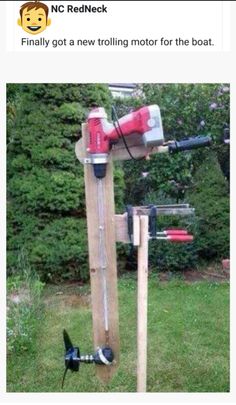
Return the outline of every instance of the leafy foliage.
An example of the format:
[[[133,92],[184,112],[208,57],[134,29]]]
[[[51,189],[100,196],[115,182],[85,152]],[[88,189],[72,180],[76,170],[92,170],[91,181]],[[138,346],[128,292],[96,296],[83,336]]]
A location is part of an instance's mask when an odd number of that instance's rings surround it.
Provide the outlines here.
[[[8,273],[12,274],[17,265],[17,257],[23,246],[26,250],[31,264],[35,266],[42,279],[56,281],[54,280],[74,278],[84,280],[88,279],[86,225],[83,167],[77,161],[74,151],[75,143],[81,135],[81,125],[92,106],[101,104],[110,113],[111,97],[108,87],[101,84],[9,84],[8,89],[7,117],[8,121]],[[195,266],[198,258],[211,259],[228,255],[229,236],[228,231],[229,214],[228,203],[229,147],[222,144],[223,129],[229,125],[229,86],[224,84],[145,84],[139,86],[138,97],[125,100],[112,100],[116,105],[119,117],[145,104],[158,104],[161,110],[166,140],[181,139],[191,136],[210,133],[213,139],[212,154],[209,162],[209,149],[178,154],[171,156],[166,154],[154,155],[149,160],[131,161],[115,164],[115,190],[116,212],[123,212],[125,204],[137,205],[179,203],[191,202],[196,209],[197,214],[195,222],[190,219],[183,223],[174,217],[164,221],[158,217],[158,226],[160,230],[170,226],[177,226],[181,223],[196,235],[194,244],[186,245],[178,245],[154,242],[150,244],[150,264],[152,269],[167,270],[179,270]],[[135,267],[135,254],[132,260],[127,247],[119,245],[118,250],[119,271]]]
[[[22,249],[18,256],[18,260],[14,275],[8,278],[7,287],[8,294],[7,307],[7,332],[8,354],[17,355],[15,354],[30,349],[34,350],[33,345],[39,320],[41,320],[42,308],[41,296],[44,285],[39,279],[39,276],[35,273],[34,269],[30,266],[26,252]]]
[[[86,280],[88,276],[88,266],[87,259],[88,255],[87,244],[87,240],[86,223],[85,219],[63,217],[50,222],[37,236],[31,245],[30,259],[34,266],[41,274],[43,269],[44,278],[46,276],[48,280],[54,280],[57,278],[61,278],[65,280],[72,279],[77,279]]]
[[[196,243],[198,251],[201,256],[207,259],[229,257],[229,203],[228,186],[227,182],[223,176],[215,153],[210,151],[195,174],[192,188],[189,192],[189,199],[196,208],[197,231],[196,238]]]
[[[8,270],[11,275],[16,267],[19,251],[24,247],[27,251],[30,263],[35,267],[44,280],[53,280],[74,278],[84,280],[88,278],[86,229],[85,220],[85,204],[83,167],[76,159],[74,149],[75,143],[81,135],[80,128],[89,110],[95,104],[102,105],[109,110],[111,97],[107,86],[97,84],[37,84],[31,85],[25,84],[15,85],[8,85]],[[116,204],[118,211],[123,204],[123,191],[124,187],[123,172],[120,166],[115,171]]]

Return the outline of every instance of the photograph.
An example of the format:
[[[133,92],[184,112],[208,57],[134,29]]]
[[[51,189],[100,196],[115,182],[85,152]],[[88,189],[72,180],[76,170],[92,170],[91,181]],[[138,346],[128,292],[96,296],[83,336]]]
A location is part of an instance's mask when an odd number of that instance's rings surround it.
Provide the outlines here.
[[[44,83],[40,78],[34,82],[10,81],[6,82],[7,214],[7,270],[6,283],[7,393],[230,393],[230,82],[147,82],[121,83],[118,75],[117,82]],[[28,26],[25,4],[16,29],[35,32],[35,25]],[[33,2],[30,14],[48,9]],[[51,23],[45,14],[44,31]]]

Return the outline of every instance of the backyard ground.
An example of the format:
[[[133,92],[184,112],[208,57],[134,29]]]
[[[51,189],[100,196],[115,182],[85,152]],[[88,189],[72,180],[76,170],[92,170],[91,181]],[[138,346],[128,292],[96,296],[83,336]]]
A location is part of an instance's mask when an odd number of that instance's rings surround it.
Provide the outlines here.
[[[192,274],[180,279],[167,280],[166,276],[160,281],[156,275],[151,275],[149,281],[148,328],[148,367],[147,390],[151,392],[229,392],[229,283],[227,279],[218,275],[206,277],[199,275],[195,280]],[[46,286],[44,293],[44,314],[38,326],[32,350],[8,356],[8,392],[61,392],[61,382],[64,369],[62,332],[63,328],[67,329],[71,336],[73,343],[79,345],[82,353],[90,353],[92,349],[92,319],[89,286],[79,286],[75,283],[62,286]],[[121,356],[119,370],[110,383],[104,386],[95,376],[95,369],[93,365],[81,365],[79,373],[67,373],[64,392],[136,392],[136,283],[135,276],[129,276],[119,279],[120,334],[121,340]]]

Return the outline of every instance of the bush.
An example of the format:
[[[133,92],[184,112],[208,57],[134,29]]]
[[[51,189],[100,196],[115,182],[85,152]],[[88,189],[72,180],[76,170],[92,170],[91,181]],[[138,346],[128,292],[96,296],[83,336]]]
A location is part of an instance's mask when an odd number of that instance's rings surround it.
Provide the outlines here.
[[[89,276],[88,269],[88,249],[86,221],[85,219],[75,218],[66,218],[66,217],[50,221],[32,242],[30,252],[30,260],[41,276],[45,280],[52,280],[57,281],[73,279],[74,280],[87,280]]]
[[[228,187],[224,176],[228,177],[229,161],[229,151],[227,146],[222,147],[221,141],[224,127],[229,123],[229,86],[222,84],[150,84],[140,85],[139,97],[126,100],[112,100],[108,87],[101,84],[16,84],[8,86],[8,273],[12,275],[17,267],[17,257],[22,248],[27,249],[30,264],[36,267],[38,273],[44,280],[75,279],[87,280],[88,276],[83,167],[76,159],[74,151],[75,143],[81,135],[80,127],[90,108],[95,104],[104,106],[109,113],[112,101],[116,104],[119,116],[123,116],[131,110],[145,104],[160,104],[166,140],[181,139],[187,136],[211,133],[214,143],[211,148],[214,152],[209,161],[208,156],[209,151],[196,151],[169,156],[164,154],[152,156],[150,160],[120,162],[115,165],[114,177],[116,212],[123,212],[126,204],[140,205],[190,202],[196,208],[197,228],[196,241],[189,245],[177,245],[154,242],[150,244],[150,265],[156,269],[176,269],[191,268],[195,265],[197,255],[205,259],[228,256],[229,242],[229,225]],[[123,271],[127,257],[127,247],[119,246],[118,253],[119,269]],[[173,218],[163,223],[158,219],[160,227],[179,225]]]
[[[27,249],[29,262],[35,268],[43,280],[76,279],[84,280],[88,279],[85,199],[83,166],[79,163],[75,155],[75,144],[81,135],[81,123],[85,121],[88,112],[94,104],[102,105],[109,111],[111,103],[111,96],[107,86],[100,84],[21,84],[17,85],[8,85],[8,274],[14,273],[17,268],[17,257],[22,248]],[[116,207],[118,211],[123,208],[124,184],[122,167],[118,164],[114,172],[115,182],[115,195]]]
[[[188,199],[196,209],[196,216],[197,228],[196,243],[198,252],[201,257],[208,259],[221,258],[225,258],[229,257],[229,205],[228,184],[222,173],[215,152],[208,152],[203,161],[201,166],[197,169],[195,174],[192,188],[188,193]]]

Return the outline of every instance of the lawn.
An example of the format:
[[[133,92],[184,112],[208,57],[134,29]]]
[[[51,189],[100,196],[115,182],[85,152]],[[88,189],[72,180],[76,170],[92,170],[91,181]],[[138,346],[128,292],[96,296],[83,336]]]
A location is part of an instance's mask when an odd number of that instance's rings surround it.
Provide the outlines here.
[[[214,283],[203,281],[190,284],[177,280],[166,283],[159,283],[156,277],[151,276],[149,282],[148,331],[148,367],[147,392],[229,392],[229,286],[228,282]],[[63,355],[62,329],[67,328],[74,343],[79,345],[82,353],[92,352],[92,321],[89,286],[66,286],[60,287],[46,286],[44,296],[44,315],[40,321],[31,352],[16,353],[8,357],[8,392],[61,392],[61,381],[64,368]],[[95,377],[95,366],[82,364],[79,373],[68,373],[64,388],[64,392],[136,392],[136,280],[131,276],[119,279],[120,332],[121,342],[121,360],[119,370],[108,385],[104,385]]]

